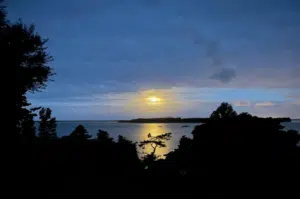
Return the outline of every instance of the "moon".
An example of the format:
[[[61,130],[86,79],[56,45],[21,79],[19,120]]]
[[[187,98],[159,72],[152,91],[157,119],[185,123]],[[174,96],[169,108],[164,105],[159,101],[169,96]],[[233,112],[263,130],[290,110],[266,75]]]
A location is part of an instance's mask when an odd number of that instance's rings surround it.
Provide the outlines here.
[[[161,99],[154,96],[153,97],[149,97],[148,100],[149,101],[153,103],[159,102],[160,100]]]
[[[151,100],[153,102],[157,102],[159,100],[155,97],[152,97]]]

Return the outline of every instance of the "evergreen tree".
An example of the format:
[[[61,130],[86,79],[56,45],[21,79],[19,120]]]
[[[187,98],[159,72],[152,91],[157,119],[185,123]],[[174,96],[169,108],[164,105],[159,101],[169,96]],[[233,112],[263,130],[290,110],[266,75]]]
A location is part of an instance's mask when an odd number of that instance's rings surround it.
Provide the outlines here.
[[[216,120],[221,119],[225,119],[232,118],[238,115],[237,114],[236,112],[230,104],[226,102],[224,102],[214,111],[213,112],[210,117],[210,119]]]
[[[152,152],[148,154],[144,157],[144,161],[145,160],[150,162],[155,160],[159,157],[156,155],[155,155],[157,148],[162,148],[166,147],[166,141],[170,140],[172,136],[172,133],[167,133],[155,136],[152,136],[149,132],[148,137],[148,139],[140,142],[139,147],[142,147],[140,148],[145,149],[145,147],[149,146],[152,148]]]
[[[91,135],[88,134],[88,132],[83,125],[78,125],[75,129],[70,135],[71,137],[76,138],[82,140],[86,140],[92,137],[91,136]]]
[[[57,138],[56,129],[57,124],[56,123],[56,118],[54,117],[51,118],[51,109],[47,108],[42,108],[39,113],[40,122],[39,127],[39,136],[45,138]]]
[[[129,140],[125,137],[121,135],[119,135],[118,138],[118,142],[119,144],[128,145],[135,145],[135,143],[130,140]]]
[[[26,93],[38,91],[46,87],[46,83],[53,74],[52,70],[47,64],[53,59],[46,51],[45,45],[48,39],[44,39],[36,33],[34,25],[27,26],[20,21],[16,23],[10,23],[7,19],[5,10],[3,6],[0,6],[0,61],[2,66],[8,69],[6,72],[6,76],[13,78],[14,82],[10,84],[12,92],[8,96],[8,102],[7,104],[9,111],[15,113],[7,119],[10,121],[9,125],[10,133],[13,129],[14,136],[25,135],[33,135],[32,129],[34,129],[33,114],[33,110],[26,108],[31,104],[27,102]],[[30,132],[25,132],[30,128]]]
[[[109,133],[100,129],[99,128],[97,135],[97,140],[103,143],[111,144],[114,143],[113,138],[110,137]]]

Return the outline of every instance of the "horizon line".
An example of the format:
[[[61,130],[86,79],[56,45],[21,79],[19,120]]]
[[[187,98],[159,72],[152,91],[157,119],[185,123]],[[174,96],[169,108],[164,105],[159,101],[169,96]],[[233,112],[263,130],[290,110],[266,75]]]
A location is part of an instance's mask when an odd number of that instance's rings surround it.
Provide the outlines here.
[[[126,121],[128,120],[129,121],[134,119],[118,119],[114,120],[102,119],[94,119],[90,120],[82,119],[80,120],[76,119],[74,120],[70,119],[68,120],[55,120],[58,122],[68,122],[73,121],[71,122],[82,121],[90,122],[95,121]],[[161,119],[159,118],[134,118],[137,119]],[[300,118],[291,118],[291,120],[300,120]],[[34,120],[34,122],[39,122],[39,120]],[[279,118],[277,117],[271,117],[274,118]],[[181,118],[184,119],[186,118]],[[264,118],[263,116],[262,118]],[[201,119],[203,119],[202,117]]]

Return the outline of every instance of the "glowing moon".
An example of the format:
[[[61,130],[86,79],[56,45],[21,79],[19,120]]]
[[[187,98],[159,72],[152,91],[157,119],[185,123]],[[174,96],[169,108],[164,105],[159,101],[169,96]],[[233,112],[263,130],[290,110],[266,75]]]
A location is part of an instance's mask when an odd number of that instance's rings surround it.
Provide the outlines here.
[[[153,103],[159,102],[160,100],[161,99],[154,96],[153,97],[149,97],[148,100],[149,101]]]
[[[154,102],[158,101],[157,98],[153,97],[152,96],[151,101]]]

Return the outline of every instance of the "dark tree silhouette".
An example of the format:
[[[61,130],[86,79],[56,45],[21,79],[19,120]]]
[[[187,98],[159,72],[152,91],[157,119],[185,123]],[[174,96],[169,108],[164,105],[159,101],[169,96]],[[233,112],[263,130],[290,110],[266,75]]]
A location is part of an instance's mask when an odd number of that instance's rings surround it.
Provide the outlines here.
[[[0,26],[1,30],[5,27],[7,23],[6,16],[5,6],[0,5]],[[0,4],[3,3],[3,0],[0,0]]]
[[[39,113],[40,122],[39,123],[39,136],[43,138],[52,139],[53,139],[57,138],[56,129],[57,125],[56,122],[56,118],[54,117],[51,118],[51,109],[47,108],[42,108]]]
[[[215,119],[213,120],[222,119],[231,118],[237,116],[236,110],[235,112],[233,108],[229,103],[226,102],[224,102],[214,111],[213,112],[210,117],[210,119]]]
[[[27,91],[34,92],[46,87],[46,83],[53,74],[52,70],[47,64],[53,59],[46,51],[45,45],[48,39],[44,39],[36,33],[34,25],[25,25],[20,21],[16,23],[10,23],[6,18],[5,10],[1,7],[0,12],[0,23],[1,27],[0,32],[0,51],[1,49],[0,59],[3,66],[10,69],[6,75],[9,77],[14,77],[15,81],[11,86],[14,86],[13,91],[10,96],[9,104],[7,104],[13,114],[12,118],[9,118],[11,127],[10,129],[14,129],[15,135],[25,134],[25,130],[29,128],[29,123],[34,124],[31,120],[32,116],[32,110],[26,108],[31,104],[28,103],[25,95]]]
[[[178,148],[181,149],[185,150],[190,148],[191,147],[192,139],[185,136],[182,136],[179,142]]]
[[[243,112],[239,114],[238,117],[242,119],[251,119],[252,117],[252,115],[246,112]]]
[[[118,143],[120,144],[129,145],[136,144],[134,143],[130,140],[129,140],[125,137],[121,135],[119,135],[118,138]]]
[[[169,152],[166,156],[168,162],[171,163],[173,168],[175,167],[182,172],[183,170],[185,174],[190,163],[190,156],[192,155],[193,139],[189,138],[185,136],[182,136],[179,142],[178,148],[173,151]]]
[[[24,120],[22,122],[22,128],[20,128],[20,135],[24,138],[31,138],[35,137],[35,129],[34,122],[33,118],[38,115],[34,113],[40,108],[38,107],[36,108],[32,108],[28,110],[29,109],[23,109]]]
[[[148,136],[148,140],[141,141],[139,145],[139,147],[143,148],[143,150],[146,146],[150,146],[152,148],[152,152],[150,154],[146,154],[145,158],[153,159],[153,160],[157,159],[157,156],[155,154],[157,148],[161,148],[166,147],[166,141],[170,140],[172,136],[172,134],[171,133],[167,133],[155,136],[152,136],[149,132]]]
[[[86,130],[84,126],[80,125],[78,125],[75,129],[70,135],[70,137],[71,137],[81,140],[86,140],[92,137],[90,136],[92,135],[89,135],[87,130]]]
[[[299,176],[297,170],[297,164],[299,167],[300,154],[296,144],[300,139],[300,135],[293,131],[284,131],[280,120],[271,118],[263,118],[253,117],[249,114],[244,113],[234,117],[235,111],[230,108],[232,107],[227,105],[222,108],[229,107],[228,111],[221,111],[217,110],[214,112],[217,117],[206,123],[196,127],[193,131],[193,142],[191,151],[190,171],[191,175],[196,176],[202,175],[208,179],[215,178],[221,180],[231,178],[232,182],[251,181],[255,179],[260,179],[256,183],[266,182],[273,183],[277,183],[285,181],[290,181],[295,176]],[[218,112],[225,112],[226,117],[219,116]],[[230,185],[240,185],[236,183]],[[200,172],[205,170],[206,173]],[[224,185],[227,182],[223,181]]]
[[[103,143],[110,144],[114,143],[113,138],[110,137],[109,133],[100,129],[99,128],[97,135],[97,140]]]

